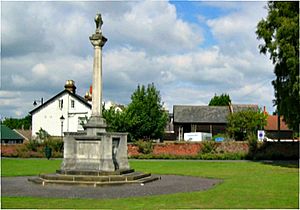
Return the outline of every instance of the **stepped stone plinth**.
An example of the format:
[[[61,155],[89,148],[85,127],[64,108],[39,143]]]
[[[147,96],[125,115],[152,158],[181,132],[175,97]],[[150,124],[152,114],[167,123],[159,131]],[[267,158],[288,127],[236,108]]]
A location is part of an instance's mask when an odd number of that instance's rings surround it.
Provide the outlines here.
[[[132,169],[129,170],[119,170],[112,172],[88,171],[82,172],[84,171],[66,171],[58,170],[56,174],[42,174],[38,177],[34,178],[29,178],[29,182],[30,181],[37,184],[46,185],[53,184],[74,185],[84,185],[88,186],[99,187],[109,185],[135,184],[144,184],[150,182],[155,181],[159,179],[159,177],[152,176],[150,173],[146,173],[136,172]]]

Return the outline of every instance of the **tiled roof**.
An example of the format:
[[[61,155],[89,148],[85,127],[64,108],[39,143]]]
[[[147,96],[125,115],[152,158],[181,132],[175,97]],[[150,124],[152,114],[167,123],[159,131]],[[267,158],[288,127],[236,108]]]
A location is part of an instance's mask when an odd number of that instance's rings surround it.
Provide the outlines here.
[[[225,123],[227,122],[226,118],[229,113],[229,108],[226,106],[183,106],[175,105],[173,108],[174,118],[174,122],[187,123],[213,123],[211,122],[220,123]]]
[[[227,117],[230,112],[230,110],[229,106],[198,106],[178,105],[174,105],[173,107],[174,121],[176,123],[227,123]],[[241,105],[232,105],[233,112],[236,112],[249,109],[253,109],[258,110],[258,106],[256,105],[252,105],[245,104]]]
[[[263,128],[266,130],[273,131],[278,130],[278,116],[276,115],[268,115],[267,120],[267,125]],[[292,130],[288,128],[287,124],[283,121],[283,117],[280,117],[280,130],[285,131],[290,131]]]
[[[16,129],[13,130],[25,139],[28,140],[30,140],[32,136],[32,131],[30,130]]]
[[[1,140],[23,140],[24,138],[22,137],[14,131],[4,125],[1,125],[0,134],[1,132]]]

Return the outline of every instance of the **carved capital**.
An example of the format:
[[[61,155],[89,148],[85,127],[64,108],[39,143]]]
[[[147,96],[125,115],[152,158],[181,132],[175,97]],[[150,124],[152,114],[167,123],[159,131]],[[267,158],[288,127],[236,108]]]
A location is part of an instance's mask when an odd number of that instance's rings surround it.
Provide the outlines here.
[[[107,38],[105,38],[102,34],[96,33],[89,37],[92,45],[95,47],[97,46],[102,47],[104,46],[107,40]]]

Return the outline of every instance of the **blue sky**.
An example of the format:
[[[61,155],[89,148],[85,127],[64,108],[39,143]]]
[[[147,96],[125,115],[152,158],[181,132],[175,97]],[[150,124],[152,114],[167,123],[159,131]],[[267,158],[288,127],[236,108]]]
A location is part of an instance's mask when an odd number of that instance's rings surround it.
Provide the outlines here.
[[[93,49],[88,38],[95,30],[93,18],[97,12],[101,12],[103,17],[103,33],[109,39],[103,49],[104,99],[127,105],[130,101],[130,96],[139,83],[146,85],[153,82],[160,91],[162,100],[167,108],[172,112],[173,105],[185,104],[196,105],[206,105],[215,94],[228,93],[235,104],[245,103],[256,104],[262,107],[266,105],[269,112],[273,111],[272,101],[274,97],[273,88],[271,82],[274,78],[273,67],[267,56],[259,54],[258,48],[259,42],[256,38],[255,32],[256,24],[267,15],[264,2],[192,2],[180,1],[102,2],[2,2],[1,27],[2,41],[0,105],[1,117],[22,117],[28,114],[33,108],[32,104],[34,100],[42,97],[47,100],[62,90],[66,80],[73,79],[77,87],[77,94],[84,95],[91,83],[92,78]]]

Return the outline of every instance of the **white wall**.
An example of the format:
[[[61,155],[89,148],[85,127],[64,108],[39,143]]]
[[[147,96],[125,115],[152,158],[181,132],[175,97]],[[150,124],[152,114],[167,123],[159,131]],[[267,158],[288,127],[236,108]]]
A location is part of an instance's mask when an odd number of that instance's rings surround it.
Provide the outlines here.
[[[33,114],[32,119],[32,133],[33,137],[36,136],[36,132],[38,132],[41,128],[45,130],[52,136],[61,136],[61,124],[60,117],[63,115],[65,119],[63,123],[63,132],[77,132],[78,128],[79,117],[83,117],[87,116],[89,118],[91,114],[91,109],[78,100],[67,93],[65,93],[60,97]],[[63,100],[63,107],[61,110],[59,107],[59,100]],[[71,100],[75,100],[74,108],[71,108]]]

